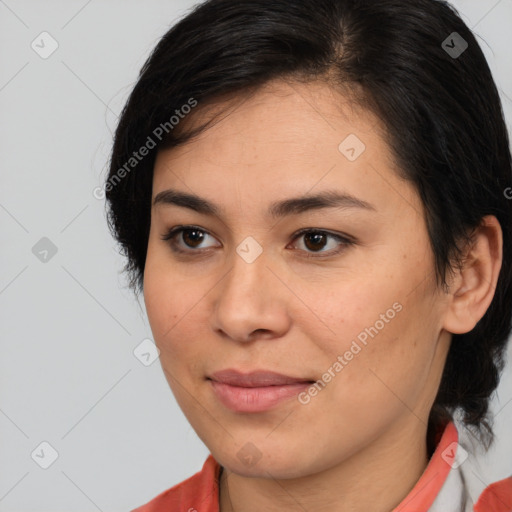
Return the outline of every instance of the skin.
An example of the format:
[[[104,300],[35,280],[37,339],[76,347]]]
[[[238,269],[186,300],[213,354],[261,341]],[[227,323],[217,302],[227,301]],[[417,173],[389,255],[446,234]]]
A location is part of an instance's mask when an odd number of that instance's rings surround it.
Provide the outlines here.
[[[398,176],[380,121],[322,82],[303,84],[276,81],[268,84],[247,100],[238,102],[229,114],[198,138],[181,147],[159,151],[154,168],[153,195],[170,188],[199,195],[218,205],[223,215],[209,216],[175,205],[153,206],[144,280],[144,300],[164,372],[177,401],[195,431],[224,469],[220,486],[220,512],[273,510],[344,511],[391,511],[413,488],[429,461],[426,446],[427,419],[437,391],[453,333],[469,332],[484,314],[492,299],[501,263],[501,228],[494,217],[487,217],[468,252],[467,265],[449,279],[450,292],[446,294],[435,285],[433,255],[428,238],[421,200],[412,185]],[[304,406],[295,397],[261,413],[237,413],[220,404],[206,377],[217,370],[236,367],[245,373],[260,368],[318,381],[363,330],[375,324],[397,302],[403,308]],[[375,211],[352,208],[323,208],[272,220],[266,213],[271,202],[305,194],[312,194],[330,189],[347,192],[373,205]],[[183,224],[201,227],[204,240],[188,246],[180,234],[175,239],[176,246],[188,252],[183,256],[173,252],[169,241],[161,240],[169,228]],[[344,246],[331,237],[315,243],[293,235],[301,228],[352,236],[356,243]],[[337,147],[350,134],[356,134],[367,148],[355,161],[349,161]],[[235,250],[248,235],[257,240],[263,251],[253,263],[247,263]],[[258,463],[248,466],[236,454],[250,442]],[[199,108],[183,122],[191,124],[207,119],[213,110]]]

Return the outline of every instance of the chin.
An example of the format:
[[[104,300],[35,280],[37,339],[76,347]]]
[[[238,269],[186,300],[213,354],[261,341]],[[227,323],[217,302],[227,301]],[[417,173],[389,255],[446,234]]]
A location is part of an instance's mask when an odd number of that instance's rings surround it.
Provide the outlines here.
[[[287,479],[303,477],[312,472],[311,468],[315,465],[315,461],[298,460],[297,455],[297,451],[291,447],[288,454],[282,449],[277,452],[273,449],[269,448],[260,450],[250,441],[238,447],[233,451],[226,452],[225,448],[218,450],[211,450],[214,457],[220,465],[233,472],[241,476],[253,478],[266,478]]]

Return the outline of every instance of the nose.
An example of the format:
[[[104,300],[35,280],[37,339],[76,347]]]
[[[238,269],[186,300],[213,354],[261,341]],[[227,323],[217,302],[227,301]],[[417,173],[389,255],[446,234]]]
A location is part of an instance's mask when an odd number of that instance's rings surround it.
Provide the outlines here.
[[[290,292],[277,276],[279,272],[275,270],[264,252],[250,263],[235,252],[232,258],[232,267],[218,285],[211,291],[215,293],[214,299],[213,329],[225,336],[239,342],[246,342],[261,338],[266,339],[282,337],[290,327],[289,302],[292,298]]]

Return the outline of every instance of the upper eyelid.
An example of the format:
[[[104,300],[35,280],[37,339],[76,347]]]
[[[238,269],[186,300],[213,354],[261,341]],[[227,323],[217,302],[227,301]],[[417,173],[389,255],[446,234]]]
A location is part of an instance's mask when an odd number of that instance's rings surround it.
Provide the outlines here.
[[[292,241],[296,240],[305,234],[310,232],[317,233],[322,233],[335,239],[342,243],[342,242],[349,243],[354,243],[356,242],[355,238],[349,235],[341,233],[335,233],[330,230],[319,228],[305,227],[307,228],[302,228],[296,231],[291,235]],[[195,230],[200,231],[216,239],[218,238],[206,229],[193,225],[182,225],[169,229],[167,233],[161,238],[167,241],[172,240],[180,234],[188,230]],[[192,252],[199,252],[200,249],[196,250],[193,248],[189,248],[184,251],[188,250]],[[168,235],[172,232],[171,236]]]
[[[176,226],[167,230],[162,237],[162,239],[170,239],[174,238],[179,234],[185,231],[194,230],[200,231],[212,237],[217,239],[216,235],[213,234],[209,231],[205,229],[198,226],[190,225],[182,225],[180,226]],[[169,236],[170,232],[173,234]]]

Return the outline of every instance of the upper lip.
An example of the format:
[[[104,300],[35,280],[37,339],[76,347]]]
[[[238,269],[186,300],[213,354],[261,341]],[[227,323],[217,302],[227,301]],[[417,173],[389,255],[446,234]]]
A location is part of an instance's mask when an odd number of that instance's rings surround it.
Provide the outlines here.
[[[276,385],[282,385],[293,384],[303,382],[314,382],[312,379],[289,376],[271,371],[261,370],[257,370],[247,373],[243,373],[235,369],[226,369],[213,373],[209,378],[212,380],[229,385],[241,387],[260,387]]]

